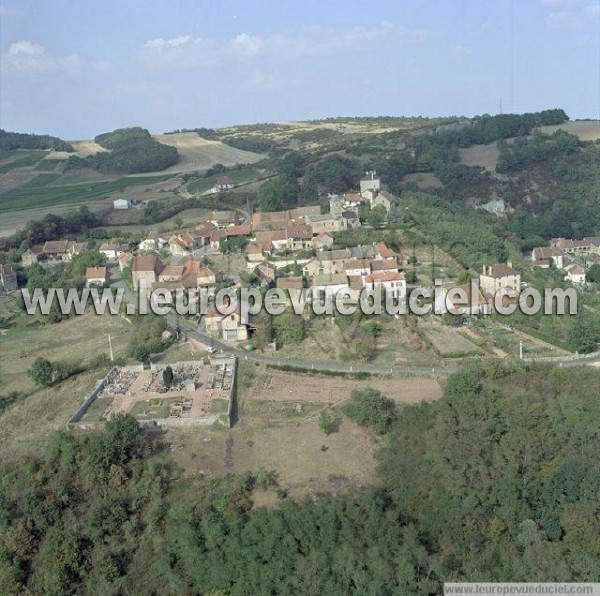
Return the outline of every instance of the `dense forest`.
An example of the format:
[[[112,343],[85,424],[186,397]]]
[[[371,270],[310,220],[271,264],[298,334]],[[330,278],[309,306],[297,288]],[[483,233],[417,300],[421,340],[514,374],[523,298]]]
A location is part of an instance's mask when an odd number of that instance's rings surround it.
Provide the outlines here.
[[[179,156],[176,148],[159,143],[150,134],[148,130],[137,127],[118,129],[112,132],[99,135],[93,140],[109,151],[97,153],[84,158],[73,156],[69,159],[69,167],[91,167],[103,173],[120,174],[127,174],[144,173],[163,170],[176,163]]]
[[[72,152],[74,150],[71,144],[57,137],[46,135],[41,135],[20,133],[10,132],[0,129],[0,151],[9,151],[19,149],[27,149],[32,150],[39,149],[43,149]]]
[[[263,473],[206,481],[184,478],[158,438],[143,435],[132,418],[115,417],[102,432],[55,432],[46,453],[5,470],[0,477],[0,580],[4,593],[259,594],[440,594],[443,581],[598,581],[600,552],[599,491],[600,372],[590,369],[510,368],[503,363],[491,362],[477,368],[464,368],[450,377],[441,401],[404,407],[374,430],[379,433],[380,486],[347,492],[340,496],[293,502],[281,490],[279,505],[271,509],[253,508],[250,494],[271,482]],[[389,406],[384,398],[371,395],[371,407]],[[359,422],[362,415],[351,400],[347,409]]]

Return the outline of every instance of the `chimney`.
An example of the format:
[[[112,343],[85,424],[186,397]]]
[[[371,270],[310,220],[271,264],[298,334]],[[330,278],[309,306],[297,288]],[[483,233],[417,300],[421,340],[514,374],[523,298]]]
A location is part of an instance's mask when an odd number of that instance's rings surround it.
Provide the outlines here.
[[[486,275],[486,265],[484,264],[482,268],[482,271],[483,275]]]
[[[511,268],[513,267],[512,263],[513,262],[509,260],[508,262],[507,260],[507,266]]]

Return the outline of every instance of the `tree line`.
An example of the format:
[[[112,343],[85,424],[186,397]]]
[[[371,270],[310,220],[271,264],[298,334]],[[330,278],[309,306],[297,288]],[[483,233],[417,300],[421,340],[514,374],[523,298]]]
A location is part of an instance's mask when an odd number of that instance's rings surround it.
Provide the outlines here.
[[[74,148],[71,144],[55,136],[10,132],[0,129],[0,151],[10,151],[20,149],[39,149],[60,151],[73,152]]]

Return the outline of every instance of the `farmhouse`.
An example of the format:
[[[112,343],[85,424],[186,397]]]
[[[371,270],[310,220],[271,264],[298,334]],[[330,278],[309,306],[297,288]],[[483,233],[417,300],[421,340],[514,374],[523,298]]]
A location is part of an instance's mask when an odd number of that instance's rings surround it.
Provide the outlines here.
[[[7,265],[0,264],[0,294],[8,293],[17,289],[17,278],[16,273],[11,266]]]
[[[86,282],[86,287],[95,286],[104,286],[106,283],[108,278],[107,271],[107,267],[88,267],[85,274]]]

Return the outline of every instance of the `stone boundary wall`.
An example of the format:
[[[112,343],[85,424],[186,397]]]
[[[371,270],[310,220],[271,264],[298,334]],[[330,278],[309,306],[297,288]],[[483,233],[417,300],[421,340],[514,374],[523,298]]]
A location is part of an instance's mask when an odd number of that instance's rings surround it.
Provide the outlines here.
[[[234,402],[234,395],[236,383],[237,357],[223,357],[210,357],[211,365],[216,365],[220,360],[232,367],[232,382],[228,398],[228,408],[226,417],[222,414],[216,414],[195,418],[177,418],[142,420],[137,421],[141,427],[148,428],[157,426],[168,427],[209,426],[218,422],[224,423],[227,427],[231,427]],[[117,368],[133,372],[141,372],[145,369],[143,364],[119,367],[113,366],[107,374],[97,382],[93,390],[84,397],[83,402],[67,421],[67,425],[77,425],[83,429],[91,428],[95,425],[81,423],[81,419],[106,385],[110,376]],[[181,361],[174,363],[151,363],[151,370],[160,371],[169,366],[175,366],[179,364],[188,365],[203,365],[203,361]]]

